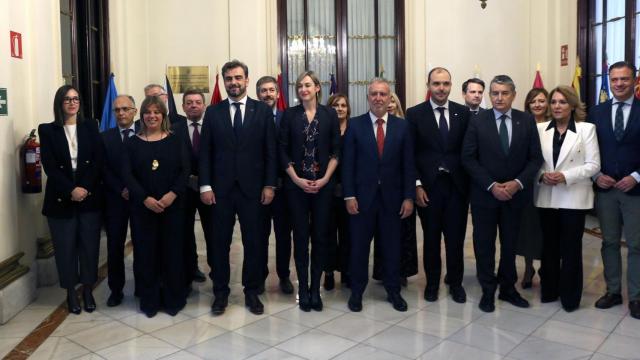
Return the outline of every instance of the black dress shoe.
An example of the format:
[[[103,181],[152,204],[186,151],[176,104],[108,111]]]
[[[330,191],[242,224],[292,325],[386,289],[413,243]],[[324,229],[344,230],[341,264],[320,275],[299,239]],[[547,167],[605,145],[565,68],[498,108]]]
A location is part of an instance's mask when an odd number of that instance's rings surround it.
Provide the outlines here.
[[[92,290],[90,286],[85,286],[83,289],[83,294],[84,310],[89,313],[93,312],[96,308],[96,303],[94,298],[92,294]]]
[[[320,290],[315,290],[317,291],[310,291],[310,305],[313,310],[318,311],[322,311],[323,307],[323,305],[319,291]]]
[[[264,294],[265,290],[265,284],[263,281],[258,287],[256,291],[258,295],[260,295]]]
[[[147,309],[143,310],[143,313],[149,318],[153,318],[157,313],[158,312],[157,309],[153,308],[155,309]]]
[[[508,302],[514,306],[522,308],[527,308],[530,306],[528,301],[522,297],[520,295],[517,291],[513,291],[508,293],[499,292],[501,293],[497,296],[500,300]]]
[[[424,291],[424,299],[429,302],[434,302],[438,300],[438,290],[436,287],[435,289],[426,287]]]
[[[622,301],[622,297],[620,294],[616,294],[608,293],[607,291],[607,293],[597,300],[595,304],[595,307],[601,309],[608,309],[614,306],[622,304],[623,300]]]
[[[568,312],[572,312],[578,309],[579,308],[579,304],[577,305],[564,305],[562,306],[565,311]]]
[[[300,311],[301,310],[305,312],[309,312],[311,309],[311,303],[309,291],[305,286],[299,288],[298,298]]]
[[[292,283],[288,277],[284,278],[280,278],[279,285],[282,293],[287,294],[292,294],[294,290],[293,284]]]
[[[559,298],[559,296],[557,295],[541,295],[541,303],[549,303],[557,301]]]
[[[330,291],[334,289],[335,287],[335,280],[333,272],[325,272],[325,274],[323,286],[325,290]]]
[[[213,315],[222,315],[225,311],[226,308],[228,304],[228,296],[216,296],[214,301],[211,307],[211,311]]]
[[[78,314],[82,313],[81,312],[81,308],[78,299],[76,295],[75,289],[68,289],[67,292],[67,304],[69,313]]]
[[[121,304],[123,299],[123,293],[121,292],[112,292],[109,297],[107,301],[107,306],[109,307],[113,307],[117,306]]]
[[[245,294],[245,304],[251,313],[258,315],[262,315],[264,312],[264,307],[259,298],[257,294]]]
[[[465,303],[466,301],[466,293],[464,289],[461,285],[457,285],[459,286],[450,286],[449,289],[449,293],[451,294],[452,300],[458,303]]]
[[[193,281],[200,283],[204,282],[206,281],[206,277],[205,274],[196,267],[193,272],[192,277]]]
[[[635,301],[630,301],[629,304],[630,316],[636,319],[640,319],[640,300],[633,300]]]
[[[483,294],[480,301],[479,306],[480,310],[484,312],[490,313],[495,311],[494,295],[492,293],[491,295],[487,294]]]
[[[387,297],[387,301],[392,304],[393,307],[396,311],[405,312],[407,311],[408,307],[406,302],[399,293],[388,293]]]
[[[348,308],[353,312],[358,312],[362,311],[362,297],[361,295],[357,295],[352,293],[348,301]]]

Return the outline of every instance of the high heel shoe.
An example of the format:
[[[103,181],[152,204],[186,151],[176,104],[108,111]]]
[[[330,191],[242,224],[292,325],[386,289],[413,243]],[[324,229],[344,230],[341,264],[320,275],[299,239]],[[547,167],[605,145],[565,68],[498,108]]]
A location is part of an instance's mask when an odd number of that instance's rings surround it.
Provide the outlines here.
[[[82,313],[81,312],[81,308],[76,295],[75,289],[71,288],[73,289],[67,289],[67,305],[69,313],[78,314]]]
[[[96,308],[96,303],[94,298],[92,294],[92,290],[90,286],[85,285],[83,288],[83,297],[84,307],[85,311],[90,313],[94,311]]]

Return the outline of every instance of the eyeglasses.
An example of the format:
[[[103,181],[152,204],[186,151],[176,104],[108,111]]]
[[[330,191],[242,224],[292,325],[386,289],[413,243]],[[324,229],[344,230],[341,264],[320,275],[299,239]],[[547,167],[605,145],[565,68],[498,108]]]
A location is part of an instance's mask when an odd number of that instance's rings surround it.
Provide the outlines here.
[[[80,98],[78,97],[64,97],[63,101],[65,104],[76,103],[80,103]]]
[[[137,109],[133,107],[120,107],[119,108],[115,108],[111,109],[116,113],[121,112],[126,112]]]

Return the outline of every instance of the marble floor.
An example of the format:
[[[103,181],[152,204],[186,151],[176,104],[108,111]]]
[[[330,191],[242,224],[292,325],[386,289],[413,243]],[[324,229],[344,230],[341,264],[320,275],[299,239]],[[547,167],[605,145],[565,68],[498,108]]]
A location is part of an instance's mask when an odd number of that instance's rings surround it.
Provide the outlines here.
[[[558,303],[540,304],[537,276],[533,289],[520,291],[533,305],[528,309],[520,309],[496,300],[496,312],[488,314],[477,309],[481,291],[475,279],[475,266],[469,226],[465,250],[466,272],[464,282],[468,295],[467,304],[457,304],[448,298],[446,288],[441,288],[439,302],[427,303],[422,296],[425,281],[423,272],[409,279],[408,287],[403,290],[403,295],[409,304],[409,311],[402,313],[394,311],[386,301],[383,287],[375,281],[369,283],[362,313],[351,313],[345,305],[350,292],[338,283],[335,290],[322,292],[325,308],[322,312],[303,313],[297,308],[295,295],[284,295],[279,292],[275,272],[271,270],[266,293],[260,297],[265,305],[265,315],[254,316],[245,309],[240,279],[241,247],[237,238],[232,245],[232,290],[229,307],[224,315],[215,317],[210,314],[212,299],[210,281],[195,287],[184,310],[174,317],[161,313],[149,320],[138,310],[130,278],[125,289],[125,300],[121,306],[109,309],[105,304],[109,293],[105,280],[95,290],[99,308],[91,314],[69,315],[33,353],[29,359],[347,359],[471,359],[475,360],[494,359],[640,359],[640,321],[629,317],[626,304],[604,311],[593,308],[593,304],[605,289],[599,252],[600,240],[592,235],[584,235],[584,266],[585,286],[581,309],[571,313],[564,312]],[[64,293],[57,288],[40,288],[38,299],[8,323],[0,327],[0,357],[8,353],[63,301]],[[201,232],[198,236],[201,268],[207,271],[204,254],[204,245]],[[127,260],[128,277],[131,277],[131,256]],[[518,259],[518,269],[522,269],[522,259]],[[270,247],[272,261],[274,248]]]

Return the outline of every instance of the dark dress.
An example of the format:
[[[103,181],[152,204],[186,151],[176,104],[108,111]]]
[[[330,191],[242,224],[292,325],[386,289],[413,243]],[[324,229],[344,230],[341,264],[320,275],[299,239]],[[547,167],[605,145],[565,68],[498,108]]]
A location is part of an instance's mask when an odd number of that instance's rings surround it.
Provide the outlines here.
[[[136,245],[136,259],[139,263],[140,277],[139,293],[141,310],[145,312],[157,311],[162,303],[167,311],[175,313],[185,306],[185,278],[183,264],[183,203],[189,171],[189,154],[185,144],[178,136],[170,135],[160,140],[149,142],[135,136],[126,142],[126,158],[123,171],[123,176],[130,194],[131,206],[131,233]],[[158,200],[172,190],[177,196],[174,202],[161,213],[156,213],[146,208],[143,202],[148,196]]]
[[[347,211],[343,197],[341,181],[341,164],[339,163],[334,172],[333,177],[336,183],[332,199],[331,208],[328,246],[327,255],[327,260],[325,266],[325,272],[340,271],[343,276],[348,274],[349,251],[350,247],[348,226],[349,220],[349,215]],[[341,143],[343,143],[344,135],[341,135]]]
[[[524,257],[538,260],[541,259],[542,249],[542,229],[540,221],[540,217],[538,209],[531,202],[524,206],[522,210],[522,217],[520,223],[520,228],[517,246],[516,250],[516,254]]]

